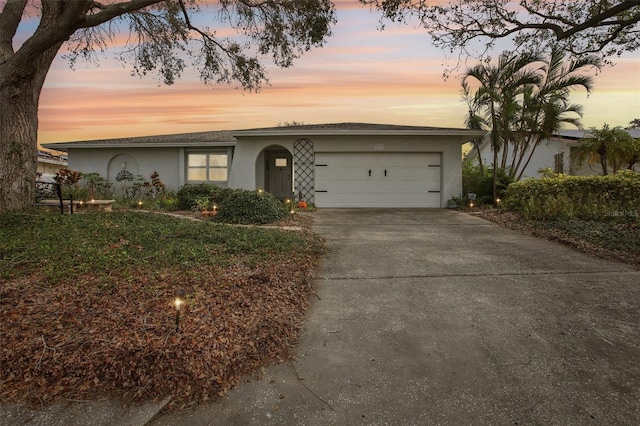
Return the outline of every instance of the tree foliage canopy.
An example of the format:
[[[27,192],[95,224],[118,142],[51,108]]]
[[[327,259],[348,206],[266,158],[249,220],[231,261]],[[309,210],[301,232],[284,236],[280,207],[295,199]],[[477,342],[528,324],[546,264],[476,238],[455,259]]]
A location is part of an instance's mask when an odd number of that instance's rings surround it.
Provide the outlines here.
[[[480,42],[482,49],[480,56],[494,45],[496,40],[511,37],[524,50],[535,51],[546,50],[549,44],[558,44],[566,51],[576,55],[597,54],[604,58],[619,55],[626,51],[635,51],[640,45],[640,0],[617,1],[613,0],[413,0],[359,0],[363,3],[379,9],[383,12],[383,19],[399,22],[416,19],[430,32],[437,46],[453,51],[459,49],[468,53],[475,41]]]
[[[599,162],[602,169],[602,174],[607,175],[609,171],[608,166],[611,165],[614,173],[623,167],[631,170],[640,158],[640,140],[634,140],[628,132],[619,126],[611,128],[608,124],[604,124],[603,128],[599,129],[593,127],[586,133],[584,138],[580,141],[580,145],[576,151],[576,155],[579,163],[582,164],[587,159],[590,166]]]
[[[503,52],[496,61],[486,61],[467,69],[461,81],[463,96],[469,108],[469,114],[466,120],[469,127],[490,130],[494,177],[495,183],[499,169],[513,179],[520,179],[537,146],[557,132],[564,123],[580,127],[581,106],[570,103],[570,94],[572,90],[580,88],[591,91],[593,83],[587,72],[600,67],[600,61],[593,56],[569,59],[560,47],[555,46],[547,56],[531,53],[519,55],[513,52]]]
[[[331,26],[336,20],[333,2],[329,0],[218,0],[205,7],[214,9],[215,13],[206,15],[210,21],[203,23],[205,14],[199,14],[205,3],[200,0],[0,0],[0,132],[0,211],[24,210],[33,206],[37,160],[38,109],[40,94],[51,65],[64,44],[68,44],[67,57],[73,65],[80,58],[92,60],[95,53],[120,48],[119,58],[132,65],[134,75],[156,74],[166,84],[174,83],[189,64],[198,70],[200,79],[207,83],[239,83],[244,89],[257,90],[268,80],[262,60],[269,55],[277,66],[290,67],[295,58],[311,48],[323,45],[331,31]],[[36,28],[23,42],[18,30],[24,22],[23,29]]]
[[[134,74],[157,73],[166,84],[172,84],[178,79],[190,60],[199,73],[204,82],[230,83],[237,80],[245,89],[257,89],[267,78],[259,56],[270,55],[277,66],[288,67],[303,52],[324,43],[335,20],[335,9],[330,0],[219,0],[214,7],[217,13],[206,15],[212,17],[212,21],[200,26],[194,22],[202,8],[202,2],[195,0],[131,0],[127,1],[105,0],[41,0],[30,4],[30,0],[7,0],[0,16],[0,59],[6,72],[0,84],[11,76],[13,70],[19,75],[38,54],[64,42],[68,42],[69,52],[66,57],[73,63],[80,59],[92,59],[96,52],[104,51],[126,36],[119,58],[132,64]],[[20,22],[29,17],[39,18],[39,26],[17,50],[13,49],[13,40]],[[231,35],[221,35],[231,30]]]

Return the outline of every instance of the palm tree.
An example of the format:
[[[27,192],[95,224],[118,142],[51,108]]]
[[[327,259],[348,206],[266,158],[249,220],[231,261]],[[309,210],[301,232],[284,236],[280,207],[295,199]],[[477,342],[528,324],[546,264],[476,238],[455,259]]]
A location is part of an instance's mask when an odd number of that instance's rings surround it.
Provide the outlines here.
[[[463,87],[469,87],[468,81],[473,78],[480,85],[473,96],[468,95],[466,99],[473,99],[473,105],[470,116],[467,121],[482,122],[490,125],[491,131],[491,148],[493,152],[493,198],[497,200],[498,152],[502,149],[507,150],[506,143],[509,139],[509,134],[505,130],[509,128],[509,124],[512,119],[516,96],[523,87],[532,84],[538,84],[540,77],[529,65],[540,61],[540,56],[531,53],[517,55],[512,52],[505,52],[499,56],[497,64],[483,63],[467,69],[462,78]],[[475,114],[481,117],[470,117]]]
[[[475,96],[471,95],[469,86],[466,81],[462,81],[462,86],[463,98],[466,102],[469,110],[468,114],[465,118],[465,125],[467,129],[482,130],[488,130],[488,124],[484,117],[481,114],[479,110],[479,103]],[[484,138],[482,136],[481,138],[477,138],[471,141],[475,149],[476,149],[478,161],[481,174],[484,175],[484,167],[480,148]]]
[[[632,170],[634,165],[640,160],[640,139],[634,139],[628,144],[628,149],[625,155],[626,157],[627,169]]]
[[[623,161],[626,163],[626,168],[629,170],[633,170],[634,165],[640,161],[640,139],[633,139],[629,144],[623,155],[624,155]]]
[[[612,128],[606,123],[602,129],[591,128],[586,137],[582,139],[580,145],[576,151],[577,159],[580,165],[587,159],[590,166],[599,161],[602,168],[602,174],[607,176],[609,160],[611,160],[614,173],[618,170],[620,165],[624,164],[633,167],[638,157],[638,151],[636,143],[629,133],[619,126]]]
[[[592,55],[570,60],[565,59],[565,53],[561,48],[554,46],[544,66],[540,69],[542,81],[538,86],[525,89],[521,110],[522,118],[520,122],[521,126],[516,133],[521,136],[520,143],[515,145],[512,159],[511,176],[519,180],[530,161],[537,146],[543,141],[559,131],[563,124],[569,124],[581,128],[582,106],[570,103],[569,98],[571,90],[581,87],[590,92],[593,86],[593,78],[585,73],[592,68],[601,68],[601,61]],[[522,163],[528,151],[526,162]]]
[[[493,154],[494,198],[497,194],[495,187],[499,168],[512,179],[519,180],[531,160],[537,146],[544,140],[550,137],[566,124],[581,127],[582,106],[570,103],[569,97],[572,90],[582,88],[591,91],[593,84],[592,76],[586,75],[590,68],[600,68],[601,64],[595,57],[587,56],[569,60],[565,58],[565,52],[556,45],[548,57],[531,54],[518,55],[508,52],[502,54],[495,65],[487,62],[468,69],[462,77],[463,96],[469,107],[469,114],[466,119],[467,127],[491,129],[491,147]],[[480,84],[475,93],[471,91],[469,81],[475,79]],[[498,151],[502,151],[501,160],[498,162]]]
[[[627,129],[640,129],[640,118],[636,118],[632,120],[631,120],[626,128]]]

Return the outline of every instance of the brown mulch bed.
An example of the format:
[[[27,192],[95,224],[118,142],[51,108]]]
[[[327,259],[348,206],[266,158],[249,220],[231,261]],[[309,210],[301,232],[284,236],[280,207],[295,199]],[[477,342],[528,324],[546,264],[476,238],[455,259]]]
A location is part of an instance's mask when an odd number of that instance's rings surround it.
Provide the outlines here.
[[[503,227],[540,238],[561,243],[583,253],[599,258],[624,263],[629,265],[636,269],[640,270],[640,252],[635,252],[627,250],[612,249],[580,237],[575,235],[572,235],[560,229],[554,229],[550,227],[540,226],[540,223],[526,221],[517,213],[493,209],[487,209],[474,212],[472,214],[493,222]],[[637,224],[616,224],[610,225],[624,228],[624,232],[635,233],[640,241],[640,226]]]
[[[285,260],[259,264],[238,254],[232,265],[208,267],[186,276],[171,270],[139,270],[139,276],[124,282],[98,283],[90,276],[51,287],[38,275],[0,282],[0,303],[0,315],[2,319],[0,354],[0,401],[23,401],[42,406],[58,400],[85,400],[112,396],[129,400],[157,400],[172,396],[170,408],[184,408],[222,396],[243,378],[260,375],[264,366],[289,359],[305,317],[313,290],[310,283],[319,259],[311,255],[294,255]],[[178,286],[186,292],[186,303],[180,313],[179,329],[176,328],[173,290]],[[288,224],[310,228],[312,218],[300,216],[288,219]]]

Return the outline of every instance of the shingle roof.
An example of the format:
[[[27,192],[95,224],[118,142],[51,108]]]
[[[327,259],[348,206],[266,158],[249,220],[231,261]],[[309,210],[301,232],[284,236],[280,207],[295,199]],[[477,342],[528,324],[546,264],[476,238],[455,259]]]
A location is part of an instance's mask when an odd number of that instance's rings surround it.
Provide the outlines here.
[[[421,126],[394,125],[384,124],[358,123],[348,122],[346,123],[313,124],[250,129],[231,132],[236,137],[243,137],[250,136],[254,137],[284,135],[290,136],[295,135],[305,136],[320,135],[330,136],[333,135],[373,135],[377,134],[392,135],[450,135],[463,136],[472,138],[484,135],[484,131],[455,128],[445,128]]]
[[[324,131],[328,132],[337,131],[415,131],[462,130],[460,129],[420,126],[396,125],[366,123],[346,122],[344,123],[336,123],[301,125],[283,126],[263,128],[258,128],[241,130],[238,132],[255,132],[260,131],[265,132],[275,132],[288,131],[292,132],[307,131]]]
[[[580,139],[584,137],[588,134],[589,130],[561,130],[556,133],[556,136],[569,139]],[[631,136],[633,139],[640,138],[640,129],[625,129]]]
[[[361,123],[347,123],[316,124],[261,128],[232,131],[217,131],[121,138],[77,141],[41,144],[47,148],[61,150],[77,148],[95,148],[121,146],[134,147],[190,146],[234,146],[237,141],[236,137],[249,136],[258,136],[302,134],[326,135],[339,134],[372,134],[376,133],[393,134],[452,134],[470,136],[476,136],[480,133],[474,130],[451,128]]]
[[[58,149],[81,148],[115,146],[132,146],[147,147],[151,146],[155,147],[162,146],[185,146],[189,145],[208,146],[230,146],[235,145],[236,140],[229,131],[211,131],[207,132],[201,132],[177,134],[147,136],[106,139],[76,141],[57,143],[42,144],[45,148]]]

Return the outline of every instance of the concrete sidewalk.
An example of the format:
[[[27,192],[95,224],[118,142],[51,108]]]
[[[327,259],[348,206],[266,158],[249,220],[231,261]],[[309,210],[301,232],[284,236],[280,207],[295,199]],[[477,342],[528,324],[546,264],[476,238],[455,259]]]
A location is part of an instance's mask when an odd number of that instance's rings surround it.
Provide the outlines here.
[[[524,236],[467,214],[442,210],[321,210],[316,213],[315,229],[327,238],[330,250],[316,282],[319,300],[315,301],[297,350],[296,362],[267,369],[261,380],[244,382],[219,402],[192,411],[176,412],[154,419],[153,425],[201,425],[452,424],[637,424],[640,414],[640,272],[620,264],[597,260],[554,243]]]
[[[267,368],[259,381],[248,379],[220,401],[192,410],[174,412],[151,419],[151,425],[267,425],[452,424],[637,424],[640,414],[640,273],[625,265],[594,259],[558,244],[521,235],[465,213],[443,210],[319,210],[315,215],[315,229],[326,238],[330,250],[315,281],[317,294],[296,351],[296,361]],[[144,424],[149,417],[138,423],[129,422],[137,413],[135,407],[125,407],[130,417],[117,418],[120,405],[106,413],[103,421],[88,415],[87,405],[77,404],[67,408],[81,417],[43,417],[0,417],[3,424],[76,424],[64,420],[81,420],[84,406],[85,424]]]

